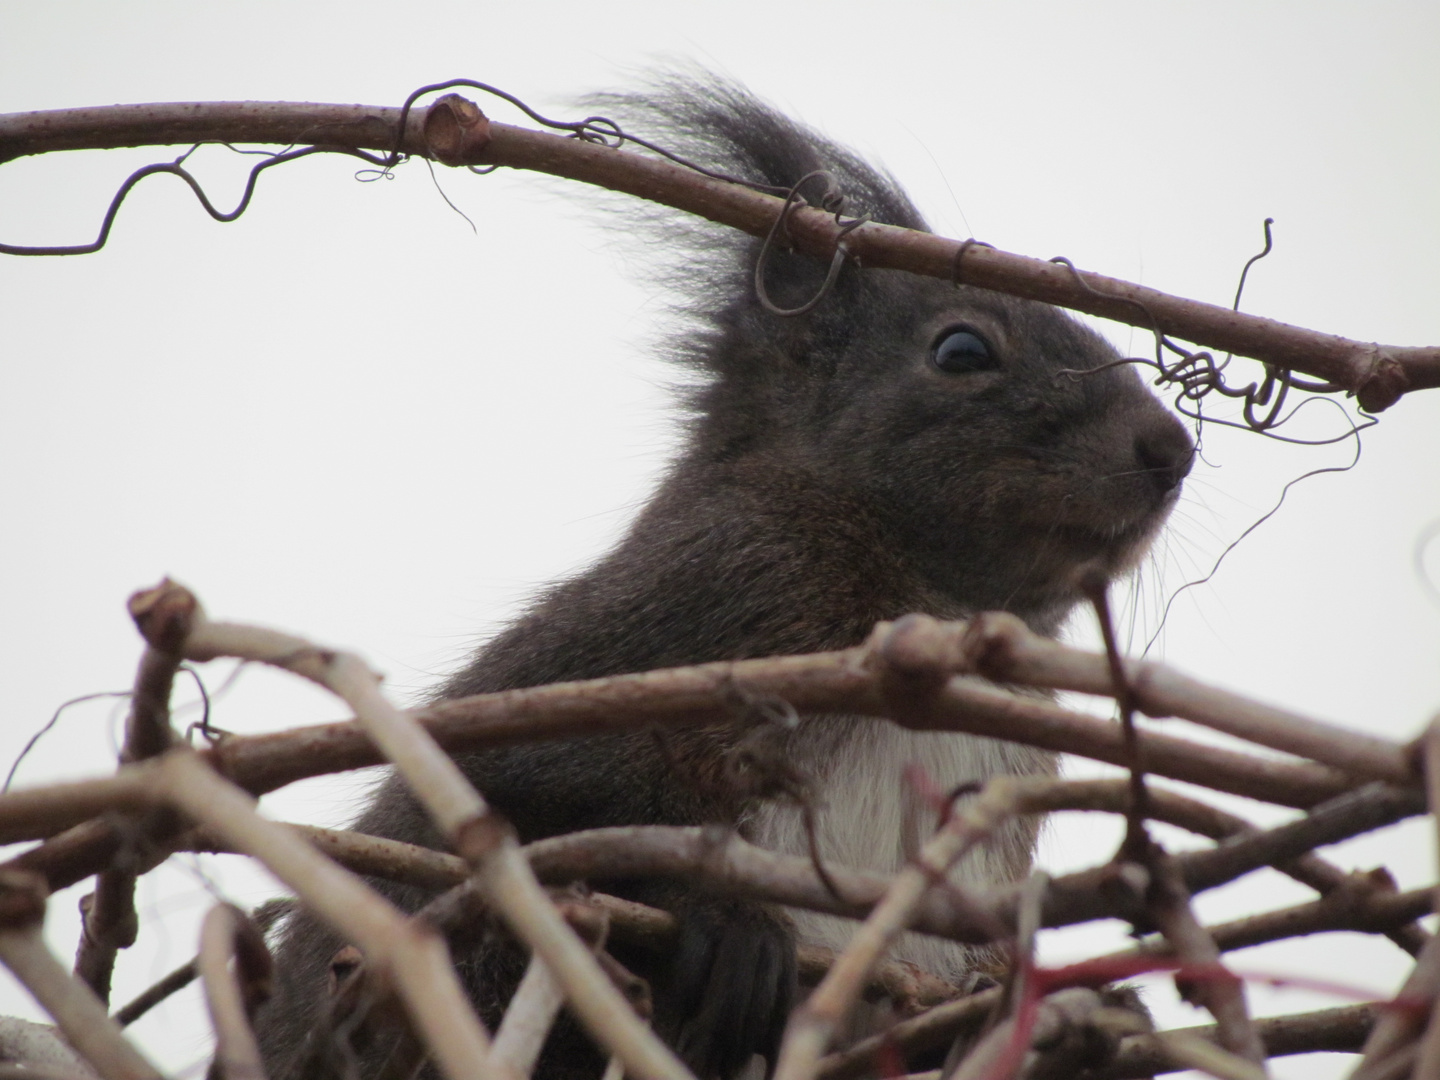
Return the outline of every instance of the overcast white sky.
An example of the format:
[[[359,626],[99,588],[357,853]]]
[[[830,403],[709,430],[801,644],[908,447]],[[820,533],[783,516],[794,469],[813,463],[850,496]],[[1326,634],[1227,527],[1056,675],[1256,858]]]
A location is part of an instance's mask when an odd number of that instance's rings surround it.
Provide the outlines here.
[[[633,256],[601,228],[588,190],[523,174],[437,174],[476,232],[444,204],[421,162],[380,183],[356,184],[353,163],[336,157],[272,170],[239,224],[213,225],[176,180],[155,177],[133,193],[104,252],[77,259],[0,259],[0,665],[6,693],[1,766],[66,698],[128,686],[140,650],[122,607],[128,593],[169,573],[193,586],[216,615],[261,621],[363,650],[402,697],[423,691],[540,585],[598,555],[644,499],[673,442],[664,370],[644,350],[663,329],[664,294],[632,276]],[[0,112],[145,101],[242,99],[398,103],[414,86],[460,75],[489,81],[563,115],[575,93],[624,86],[666,60],[710,65],[890,167],[941,231],[1224,304],[1268,214],[1276,218],[1276,252],[1252,272],[1245,309],[1330,332],[1393,344],[1439,344],[1440,7],[1419,4],[1141,3],[522,4],[0,3]],[[1405,739],[1440,705],[1440,611],[1417,572],[1417,541],[1440,520],[1440,391],[1387,411],[1353,472],[1310,479],[1203,584],[1175,602],[1159,646],[1167,659],[1209,680],[1352,726]],[[1214,429],[1170,531],[1140,578],[1132,636],[1146,641],[1167,598],[1273,505],[1287,479],[1351,459],[1352,445],[1301,449]],[[71,243],[92,239],[110,192],[128,172],[164,150],[54,155],[0,166],[0,242]],[[189,956],[207,897],[198,873],[181,867],[147,882],[141,943],[120,961],[117,1001]],[[1387,943],[1340,936],[1239,955],[1244,970],[1340,976],[1360,990],[1385,992],[1404,974],[1403,956]],[[24,783],[111,769],[113,705],[101,701],[72,709],[20,770]],[[338,717],[320,694],[263,672],[245,672],[215,714],[221,727],[251,732]],[[1433,879],[1433,839],[1417,824],[1336,851],[1347,867],[1389,863],[1406,887]],[[136,1025],[145,1048],[175,1072],[204,1056],[194,996]],[[1116,836],[1109,824],[1081,818],[1052,828],[1041,857],[1056,870],[1103,860]],[[265,801],[274,814],[339,824],[354,806],[354,785],[302,784]],[[1304,898],[1304,890],[1261,874],[1203,901],[1212,920]],[[242,165],[222,150],[206,150],[195,167],[225,206],[238,194]],[[228,859],[202,861],[217,889],[250,902],[270,887]],[[75,892],[53,901],[50,933],[62,955],[73,951]],[[1336,1003],[1308,993],[1257,994],[1267,1013]],[[1334,1076],[1338,1062],[1307,1058],[1279,1065],[1279,1076]],[[1104,944],[1095,932],[1046,941],[1054,957]],[[1153,997],[1171,1022],[1203,1022],[1160,988]],[[34,1008],[0,975],[0,1013]],[[1146,351],[1144,335],[1106,323],[1121,349]],[[1440,542],[1419,560],[1440,579]],[[1317,405],[1315,417],[1344,430],[1338,412]]]

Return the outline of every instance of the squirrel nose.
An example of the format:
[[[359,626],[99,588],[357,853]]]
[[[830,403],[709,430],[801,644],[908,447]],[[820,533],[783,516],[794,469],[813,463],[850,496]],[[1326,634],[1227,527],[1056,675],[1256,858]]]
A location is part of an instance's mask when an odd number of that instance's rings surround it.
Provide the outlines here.
[[[1191,469],[1195,454],[1194,444],[1182,424],[1166,414],[1163,420],[1137,435],[1135,442],[1135,455],[1142,469],[1148,473],[1160,494],[1165,495],[1178,488]]]

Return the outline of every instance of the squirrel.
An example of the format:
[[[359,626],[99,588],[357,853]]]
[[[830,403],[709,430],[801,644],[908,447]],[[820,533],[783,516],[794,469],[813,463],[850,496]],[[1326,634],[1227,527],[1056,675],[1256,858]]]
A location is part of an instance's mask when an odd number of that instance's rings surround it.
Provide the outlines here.
[[[803,307],[826,283],[827,263],[768,244],[760,299],[754,280],[762,242],[712,224],[670,223],[668,251],[680,257],[681,327],[666,346],[672,360],[700,377],[684,393],[690,421],[678,456],[619,544],[591,567],[551,587],[437,691],[440,699],[711,661],[839,649],[861,643],[876,623],[917,611],[948,619],[1007,609],[1042,634],[1057,635],[1097,567],[1109,579],[1133,570],[1174,505],[1195,453],[1189,434],[1102,337],[1062,311],[1039,302],[897,271],[846,266],[811,310],[785,318],[773,309]],[[758,722],[739,714],[735,723],[668,733],[641,732],[486,750],[457,758],[468,778],[525,842],[581,829],[638,824],[727,825],[762,847],[807,854],[801,808],[699,781],[719,774]],[[595,887],[675,913],[680,937],[667,956],[615,954],[653,987],[656,1028],[702,1080],[730,1080],[758,1054],[772,1060],[796,993],[796,942],[843,946],[854,927],[842,919],[713,896],[681,880],[595,881]],[[880,719],[808,716],[778,736],[780,754],[813,790],[819,851],[834,863],[891,872],[906,860],[907,802],[901,769],[913,761],[946,788],[1004,773],[1055,772],[1052,753],[963,734],[907,731]],[[708,168],[783,190],[822,170],[845,197],[844,214],[921,231],[926,223],[893,179],[736,86],[711,77],[675,77],[639,93],[594,99],[651,138]],[[331,960],[345,943],[303,912],[290,920],[277,940],[277,994],[256,1021],[273,1080],[294,1079],[321,1037]],[[525,954],[498,929],[455,957],[482,1019],[494,1026],[524,967]],[[389,777],[353,826],[366,833],[439,848],[444,843],[401,780]],[[1013,880],[1028,872],[1037,825],[1018,821],[957,871],[961,880]],[[599,1078],[605,1061],[575,1021],[563,1015],[535,1072],[553,1080]],[[908,934],[896,953],[960,984],[976,971],[975,949]],[[374,886],[407,911],[430,899],[420,889],[377,881]],[[358,1076],[380,1076],[383,1063],[375,1051],[359,1060]],[[357,1075],[353,1059],[336,1072]]]

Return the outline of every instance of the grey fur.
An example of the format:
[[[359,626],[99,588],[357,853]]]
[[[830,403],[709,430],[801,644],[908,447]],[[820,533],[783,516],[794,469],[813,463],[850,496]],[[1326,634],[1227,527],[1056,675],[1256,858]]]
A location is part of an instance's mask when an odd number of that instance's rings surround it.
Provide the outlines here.
[[[1189,437],[1126,366],[1074,379],[1063,369],[1096,370],[1118,357],[1101,337],[1051,306],[896,272],[847,269],[813,313],[786,321],[764,312],[750,287],[758,242],[721,227],[689,226],[672,233],[688,324],[667,351],[697,376],[685,446],[618,547],[587,570],[552,587],[440,689],[443,698],[711,660],[831,649],[859,643],[876,621],[918,611],[954,618],[983,609],[1008,608],[1043,633],[1055,633],[1077,601],[1084,567],[1120,574],[1136,563],[1172,506],[1193,454]],[[463,769],[527,841],[580,828],[639,823],[726,823],[792,851],[800,844],[792,813],[696,778],[716,774],[746,727],[737,725],[674,734],[669,757],[648,733],[511,748],[463,757]],[[704,1079],[733,1076],[756,1053],[771,1054],[793,998],[795,924],[787,914],[756,904],[717,900],[679,882],[613,881],[592,884],[678,913],[684,932],[672,957],[622,956],[655,986],[656,1025]],[[846,213],[918,229],[925,223],[893,180],[734,87],[714,80],[673,78],[639,94],[601,99],[626,126],[707,165],[787,187],[812,169],[828,169],[848,199]],[[881,721],[809,719],[787,737],[784,753],[818,781],[827,850],[890,869],[900,857],[900,766],[916,756],[945,784],[1004,771],[1051,771],[1050,756],[971,738],[903,735]],[[286,1080],[303,1060],[312,1075],[345,1068],[344,1056],[308,1053],[321,1038],[329,960],[341,943],[302,916],[289,923],[279,950],[279,994],[260,1021],[271,1077]],[[460,968],[486,1022],[494,1024],[523,966],[523,954],[495,931],[459,955]],[[389,780],[356,825],[367,832],[434,846],[440,841],[402,784]],[[568,1020],[553,1038],[536,1074],[558,1080],[598,1076],[604,1062]],[[771,296],[786,307],[808,299],[825,275],[821,261],[775,250],[767,273]],[[961,324],[988,340],[996,368],[949,375],[931,363],[936,341]],[[1022,874],[1029,861],[1034,831],[1019,830],[967,872],[984,877]],[[913,954],[962,977],[970,961],[962,950]],[[427,899],[415,890],[376,883],[395,902],[411,910]],[[802,916],[801,931],[812,939],[832,938],[835,928]],[[361,1076],[377,1076],[383,1053],[373,1049],[357,1061]]]

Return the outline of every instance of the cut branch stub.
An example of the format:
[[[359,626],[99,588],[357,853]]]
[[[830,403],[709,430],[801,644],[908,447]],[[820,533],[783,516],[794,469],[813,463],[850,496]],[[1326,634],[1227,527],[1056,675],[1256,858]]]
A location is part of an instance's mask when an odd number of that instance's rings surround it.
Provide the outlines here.
[[[182,650],[193,625],[199,605],[193,594],[187,589],[165,578],[156,586],[136,591],[127,602],[127,608],[137,628],[150,647],[167,654],[178,655]]]
[[[457,94],[449,93],[436,100],[425,112],[423,128],[426,143],[434,159],[442,164],[456,166],[472,164],[479,160],[479,153],[490,143],[490,121],[475,103]]]

